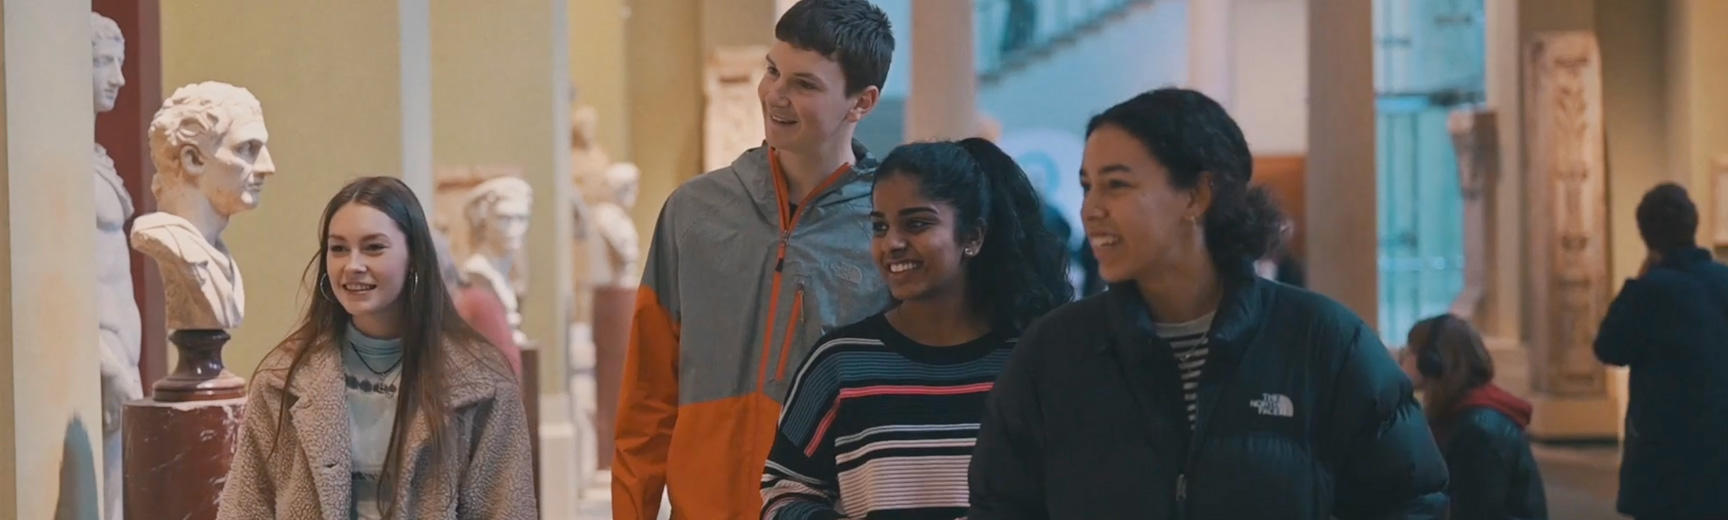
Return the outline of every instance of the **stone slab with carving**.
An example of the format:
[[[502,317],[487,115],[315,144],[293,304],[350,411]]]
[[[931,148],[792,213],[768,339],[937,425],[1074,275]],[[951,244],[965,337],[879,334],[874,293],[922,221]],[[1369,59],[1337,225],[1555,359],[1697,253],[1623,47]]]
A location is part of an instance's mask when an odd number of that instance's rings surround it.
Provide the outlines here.
[[[715,49],[709,56],[704,67],[704,82],[705,102],[703,124],[704,145],[703,152],[703,171],[711,171],[728,165],[742,152],[762,145],[765,136],[762,109],[757,87],[764,73],[763,60],[768,48],[760,46],[729,46]]]
[[[1606,369],[1594,358],[1592,343],[1609,301],[1608,231],[1600,51],[1593,33],[1584,32],[1556,32],[1537,34],[1526,47],[1525,130],[1528,150],[1527,199],[1531,207],[1529,233],[1533,320],[1532,387],[1537,393],[1572,399],[1593,399],[1607,396]]]

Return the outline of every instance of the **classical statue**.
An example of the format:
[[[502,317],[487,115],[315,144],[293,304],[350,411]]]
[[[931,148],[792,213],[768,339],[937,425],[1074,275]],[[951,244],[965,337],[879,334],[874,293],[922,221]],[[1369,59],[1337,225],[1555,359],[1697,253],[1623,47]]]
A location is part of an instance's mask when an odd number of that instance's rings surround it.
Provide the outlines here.
[[[637,272],[638,254],[638,236],[635,225],[629,214],[636,201],[639,182],[639,170],[631,163],[616,163],[606,169],[604,176],[608,197],[598,201],[591,210],[596,230],[605,248],[605,265],[604,274],[595,284],[604,287],[635,287],[639,276]]]
[[[524,273],[517,267],[529,221],[533,188],[524,180],[514,176],[498,176],[483,182],[471,190],[463,206],[463,214],[469,229],[470,256],[459,265],[462,275],[472,284],[484,284],[496,294],[505,309],[515,342],[519,347],[529,344],[522,330],[519,295],[523,288]]]
[[[154,258],[164,279],[167,328],[171,330],[222,330],[238,328],[242,321],[245,301],[242,275],[220,234],[234,215],[257,207],[264,181],[276,172],[267,144],[268,136],[259,102],[248,90],[219,82],[204,82],[181,87],[165,100],[149,126],[149,141],[156,170],[151,187],[160,211],[137,218],[131,236],[132,247]]]
[[[93,154],[96,237],[95,249],[100,369],[103,407],[102,422],[104,461],[104,496],[109,518],[120,519],[123,510],[122,427],[121,418],[125,403],[143,397],[139,370],[141,327],[139,311],[134,297],[125,224],[134,214],[135,208],[112,159],[101,144],[94,144]],[[124,36],[114,20],[93,12],[88,16],[91,30],[94,115],[111,111],[125,82],[121,67],[124,61]]]

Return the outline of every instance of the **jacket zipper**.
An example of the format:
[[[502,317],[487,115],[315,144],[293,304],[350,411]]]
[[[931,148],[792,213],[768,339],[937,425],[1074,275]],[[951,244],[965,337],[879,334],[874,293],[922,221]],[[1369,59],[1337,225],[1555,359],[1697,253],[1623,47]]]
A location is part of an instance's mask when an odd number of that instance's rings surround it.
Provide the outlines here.
[[[1208,377],[1203,370],[1197,389],[1196,421],[1191,433],[1191,437],[1185,452],[1184,463],[1177,476],[1175,491],[1177,514],[1178,519],[1189,519],[1189,514],[1187,500],[1188,476],[1194,472],[1200,445],[1210,418],[1208,412],[1214,407],[1217,395],[1222,390],[1213,385],[1207,385],[1206,381]],[[1217,365],[1208,360],[1209,365],[1216,367]],[[1180,386],[1178,382],[1178,395],[1180,395]],[[1213,347],[1212,352],[1220,350]]]
[[[764,330],[764,337],[757,383],[757,391],[764,391],[769,380],[767,370],[772,353],[780,290],[786,255],[792,233],[796,228],[800,216],[807,211],[813,200],[842,176],[852,166],[848,165],[832,173],[804,196],[795,212],[787,212],[785,187],[781,182],[778,161],[771,155],[769,161],[776,193],[781,232],[777,246],[775,266],[771,286],[769,307]],[[784,340],[779,363],[781,367],[777,372],[782,371],[787,354],[786,349],[791,343],[790,335]],[[789,324],[788,333],[792,330]]]
[[[793,346],[794,333],[800,320],[803,303],[804,289],[800,288],[795,293],[784,336],[774,380],[778,381],[784,378],[790,350]]]

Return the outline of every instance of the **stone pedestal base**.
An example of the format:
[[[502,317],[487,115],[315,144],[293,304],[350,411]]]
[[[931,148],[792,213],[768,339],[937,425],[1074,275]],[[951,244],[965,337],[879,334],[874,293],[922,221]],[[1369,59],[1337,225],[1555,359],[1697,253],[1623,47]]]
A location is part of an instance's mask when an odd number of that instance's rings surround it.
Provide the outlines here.
[[[1612,442],[1617,440],[1619,433],[1619,416],[1617,403],[1609,396],[1594,398],[1560,398],[1537,394],[1531,400],[1534,410],[1532,421],[1527,430],[1532,438],[1538,441],[1549,442],[1561,441]]]
[[[598,469],[609,469],[613,454],[615,423],[625,361],[628,351],[628,336],[637,292],[637,288],[604,287],[596,289],[594,297],[593,332],[595,351],[595,383],[596,413],[595,422]]]
[[[158,402],[150,398],[126,404],[123,419],[124,431],[125,517],[132,519],[175,519],[198,520],[215,518],[220,494],[228,472],[243,416],[244,398],[235,399],[183,402]]]

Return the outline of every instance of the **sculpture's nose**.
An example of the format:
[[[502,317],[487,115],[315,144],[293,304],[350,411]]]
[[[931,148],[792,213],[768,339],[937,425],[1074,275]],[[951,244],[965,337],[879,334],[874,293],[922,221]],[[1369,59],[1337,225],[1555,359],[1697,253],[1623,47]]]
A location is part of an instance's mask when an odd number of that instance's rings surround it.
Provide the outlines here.
[[[260,176],[265,177],[275,174],[275,169],[273,159],[267,146],[262,147],[258,158],[254,164],[254,172]]]

